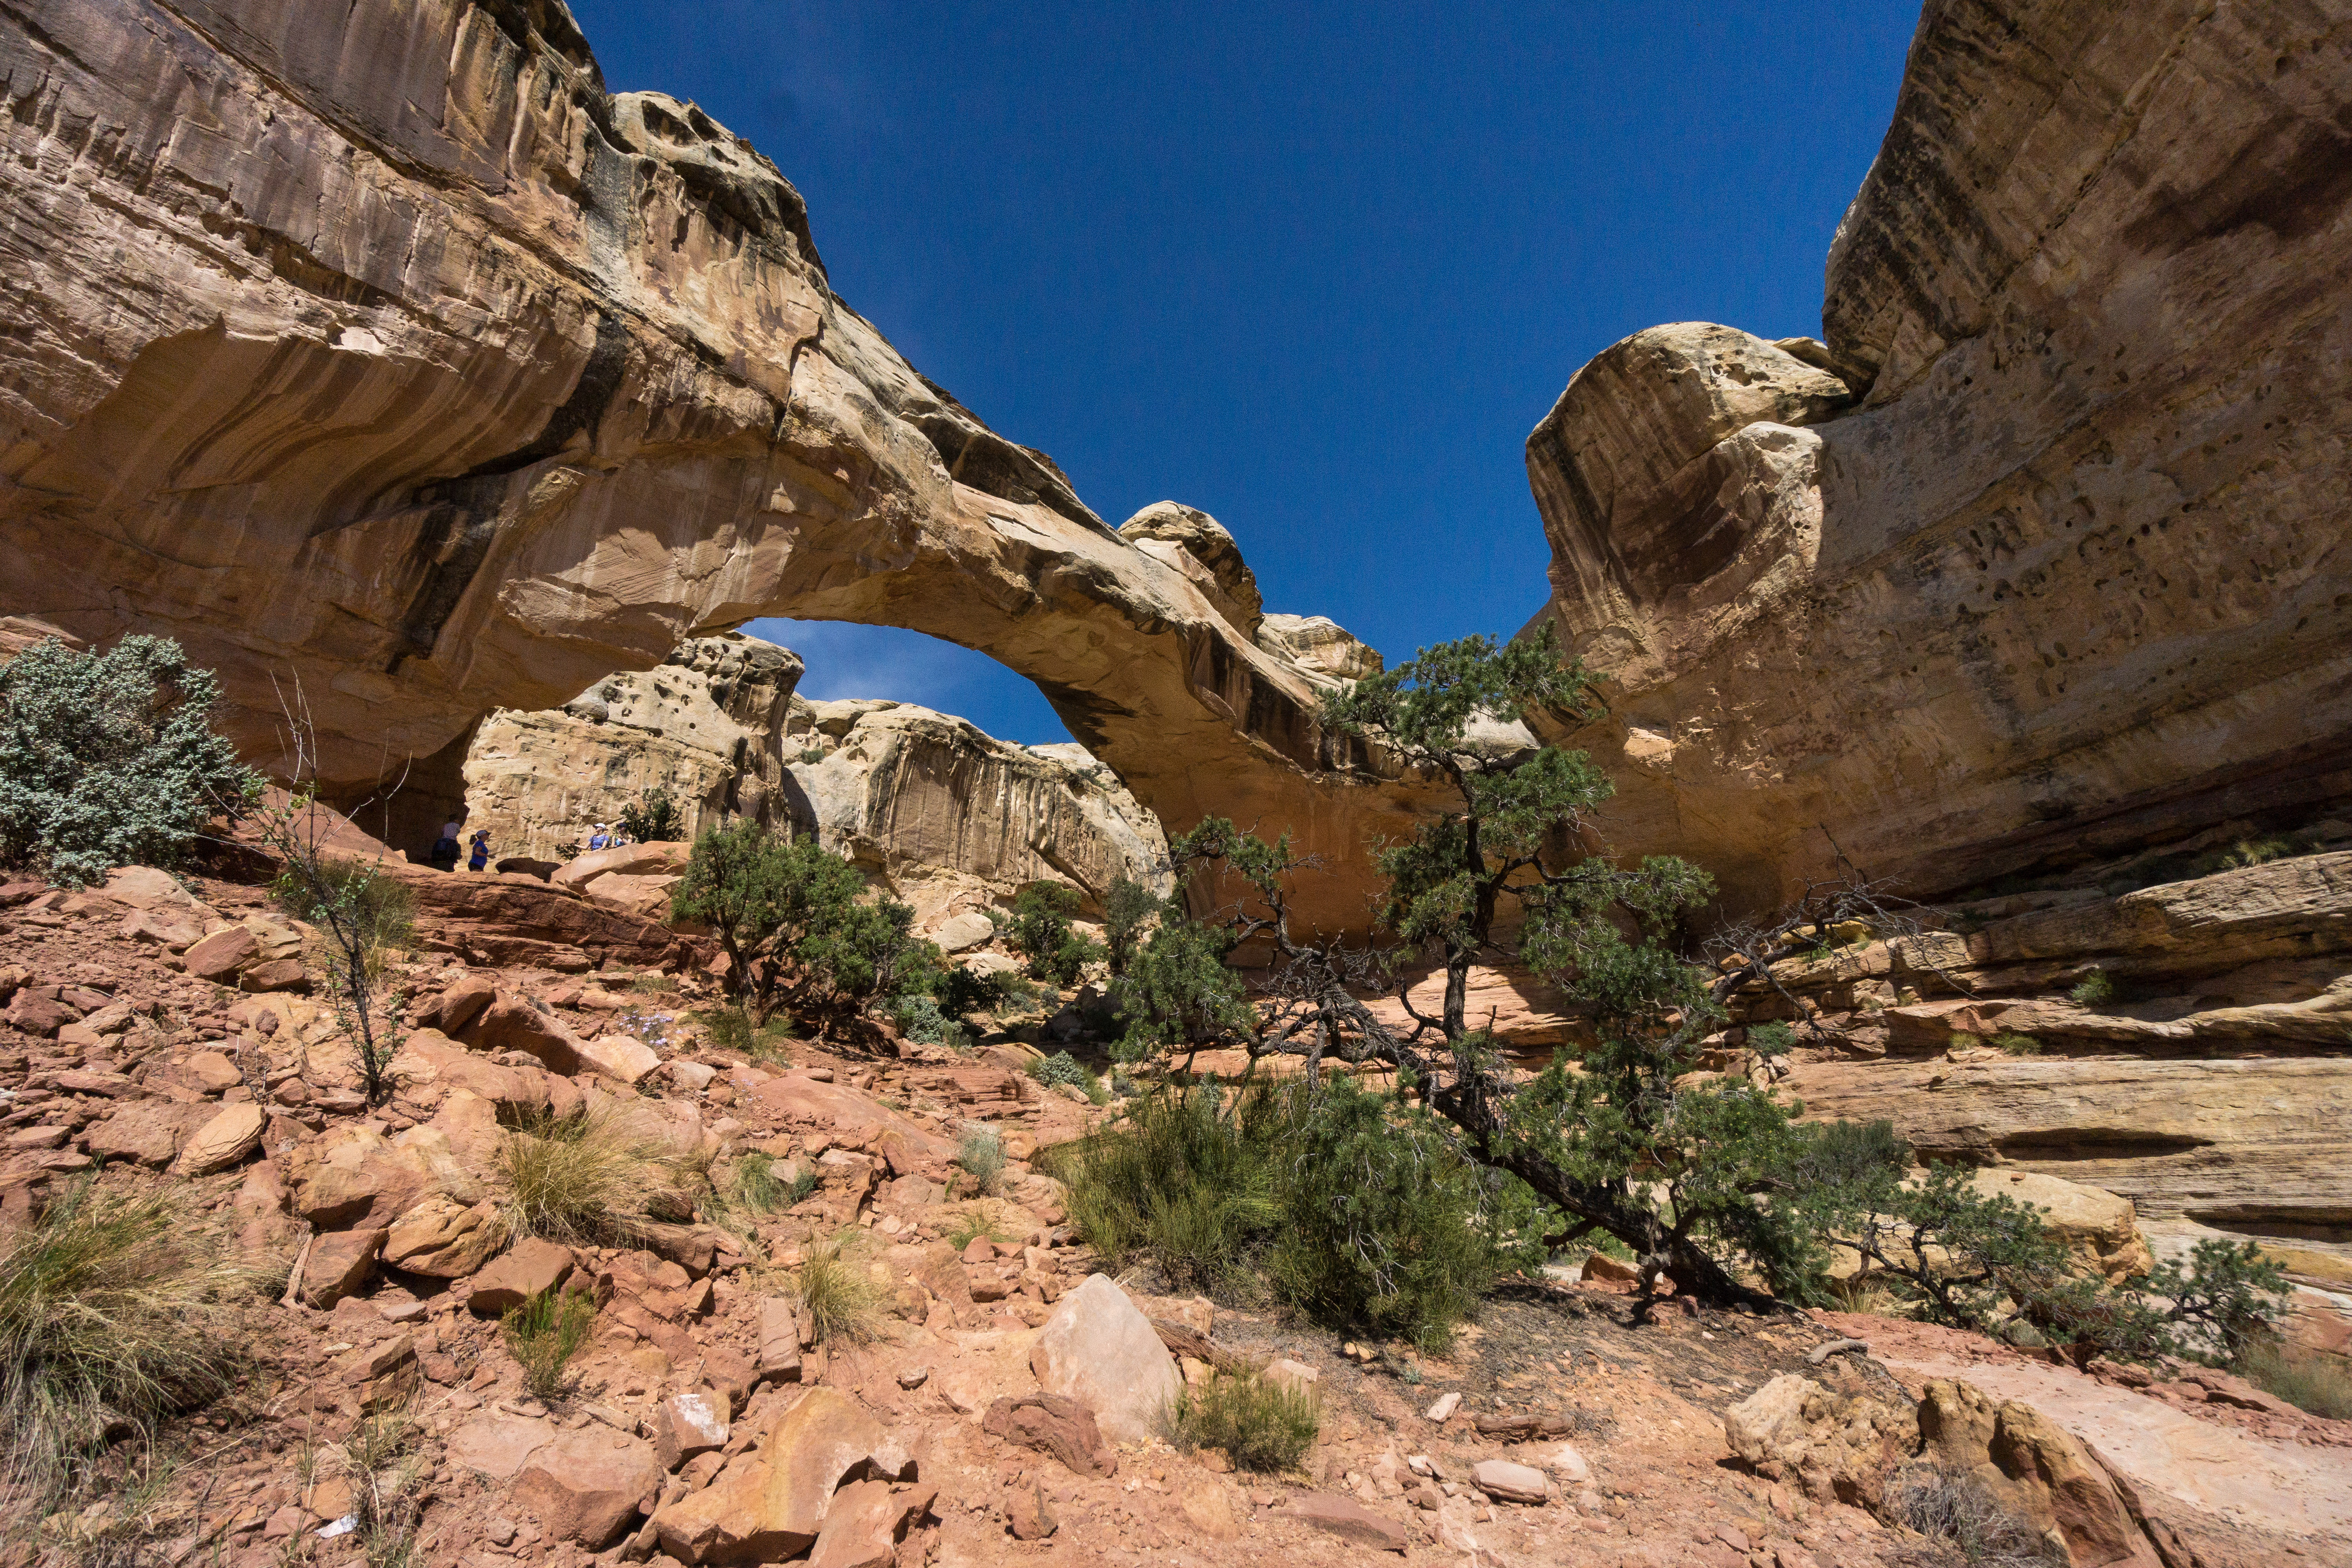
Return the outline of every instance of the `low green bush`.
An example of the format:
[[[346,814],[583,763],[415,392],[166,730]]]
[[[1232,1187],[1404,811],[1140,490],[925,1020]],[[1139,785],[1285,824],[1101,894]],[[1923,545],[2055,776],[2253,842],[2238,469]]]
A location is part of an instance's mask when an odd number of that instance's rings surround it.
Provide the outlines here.
[[[1077,889],[1058,882],[1034,881],[1024,888],[1016,898],[1007,926],[1009,943],[1027,959],[1030,977],[1066,985],[1075,984],[1085,968],[1106,956],[1104,947],[1075,931],[1070,921],[1081,904]]]
[[[595,1300],[585,1293],[542,1292],[501,1316],[500,1331],[507,1348],[522,1369],[524,1388],[531,1396],[551,1403],[569,1392],[573,1381],[567,1365],[586,1342],[595,1318]]]
[[[1319,1401],[1312,1394],[1257,1377],[1217,1374],[1203,1385],[1181,1392],[1172,1408],[1170,1423],[1177,1447],[1187,1452],[1207,1447],[1222,1450],[1236,1469],[1264,1473],[1296,1470],[1315,1441],[1319,1429]]]
[[[974,1124],[967,1127],[961,1138],[955,1162],[976,1183],[978,1192],[991,1194],[998,1190],[1008,1160],[1001,1134],[994,1128]]]
[[[1262,1080],[1230,1095],[1212,1084],[1159,1089],[1134,1100],[1119,1119],[1050,1153],[1049,1163],[1068,1190],[1068,1215],[1090,1246],[1115,1265],[1146,1255],[1179,1287],[1233,1296],[1258,1277],[1316,1318],[1442,1347],[1502,1274],[1540,1263],[1541,1214],[1526,1190],[1464,1162],[1423,1112],[1339,1077],[1316,1091],[1298,1082],[1280,1089]]]
[[[193,668],[176,641],[132,635],[102,653],[81,653],[52,640],[26,649],[0,669],[0,862],[14,866],[42,865],[58,882],[74,887],[101,880],[114,866],[141,865],[173,868],[184,862],[215,814],[240,810],[257,796],[259,779],[238,763],[233,745],[210,727],[221,694],[214,673]]]

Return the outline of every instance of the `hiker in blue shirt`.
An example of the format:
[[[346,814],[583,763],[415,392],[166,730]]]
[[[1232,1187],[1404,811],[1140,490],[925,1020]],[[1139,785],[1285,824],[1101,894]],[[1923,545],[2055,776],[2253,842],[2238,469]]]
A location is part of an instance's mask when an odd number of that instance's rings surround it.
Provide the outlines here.
[[[598,851],[610,847],[611,840],[608,826],[602,823],[595,825],[594,831],[588,842],[589,851]]]
[[[488,866],[489,854],[488,831],[486,827],[476,830],[472,837],[468,862],[468,869],[477,872],[484,871]]]

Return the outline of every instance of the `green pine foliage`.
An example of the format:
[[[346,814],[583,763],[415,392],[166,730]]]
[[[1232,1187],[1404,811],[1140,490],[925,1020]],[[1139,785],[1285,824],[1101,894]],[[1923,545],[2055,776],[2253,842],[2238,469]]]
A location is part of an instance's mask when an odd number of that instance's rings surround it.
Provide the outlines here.
[[[27,649],[0,671],[0,859],[17,867],[40,866],[62,884],[76,886],[100,881],[114,866],[144,865],[171,868],[183,865],[214,816],[242,809],[260,787],[257,777],[238,763],[231,743],[210,727],[220,691],[214,673],[192,667],[176,641],[134,635],[102,653],[80,653],[52,640]]]
[[[1008,923],[1007,942],[1026,959],[1030,978],[1067,985],[1075,984],[1087,966],[1106,956],[1103,946],[1076,931],[1070,921],[1080,906],[1078,890],[1065,884],[1040,880],[1026,885],[1016,897]]]
[[[619,826],[629,837],[638,843],[671,842],[677,839],[685,826],[683,809],[667,786],[656,785],[641,800],[624,806],[618,816]]]
[[[1143,885],[1123,876],[1114,881],[1106,897],[1104,925],[1108,959],[1112,976],[1124,975],[1145,938],[1145,927],[1162,911],[1162,901]]]
[[[696,839],[687,869],[672,890],[673,915],[711,927],[730,959],[728,988],[763,1025],[779,1006],[822,1031],[905,994],[928,993],[936,982],[939,950],[911,934],[913,910],[887,897],[869,897],[864,879],[847,861],[808,838],[791,840],[745,818],[705,831]]]
[[[1173,1054],[1240,1043],[1247,1038],[1256,1016],[1241,978],[1224,961],[1232,942],[1227,931],[1183,918],[1171,910],[1109,984],[1108,995],[1129,1026],[1112,1051],[1117,1061],[1130,1063],[1161,1053]]]

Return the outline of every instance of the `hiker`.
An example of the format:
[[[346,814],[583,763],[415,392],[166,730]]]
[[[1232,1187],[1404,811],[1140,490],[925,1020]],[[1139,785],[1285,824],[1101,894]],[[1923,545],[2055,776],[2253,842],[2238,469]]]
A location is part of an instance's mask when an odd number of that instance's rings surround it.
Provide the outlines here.
[[[611,846],[611,837],[607,825],[602,823],[594,824],[594,830],[588,843],[588,849],[593,852],[605,849]]]
[[[471,839],[470,853],[467,863],[469,871],[483,872],[488,867],[489,856],[488,829],[477,829]]]
[[[433,845],[429,856],[429,861],[436,869],[453,873],[461,856],[461,848],[457,837],[460,826],[454,822],[444,824],[439,837]]]

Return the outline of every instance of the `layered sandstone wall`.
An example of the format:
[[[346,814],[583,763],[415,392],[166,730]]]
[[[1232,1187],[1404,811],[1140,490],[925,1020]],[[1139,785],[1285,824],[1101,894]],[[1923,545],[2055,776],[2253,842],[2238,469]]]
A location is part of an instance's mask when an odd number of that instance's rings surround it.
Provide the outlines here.
[[[1768,342],[1730,328],[1687,323],[1639,333],[1581,370],[1528,444],[1530,479],[1553,546],[1551,621],[1610,681],[1606,719],[1571,733],[1619,780],[1611,833],[1623,848],[1683,851],[1716,869],[1733,905],[1771,906],[1845,853],[1927,896],[2109,857],[2237,818],[2292,827],[2352,795],[2352,601],[2344,555],[2352,426],[2352,4],[2213,5],[2207,0],[1929,0],[1889,132],[1829,258],[1822,342]]]

